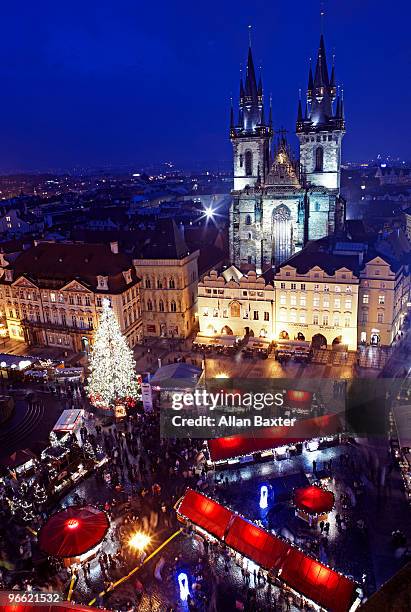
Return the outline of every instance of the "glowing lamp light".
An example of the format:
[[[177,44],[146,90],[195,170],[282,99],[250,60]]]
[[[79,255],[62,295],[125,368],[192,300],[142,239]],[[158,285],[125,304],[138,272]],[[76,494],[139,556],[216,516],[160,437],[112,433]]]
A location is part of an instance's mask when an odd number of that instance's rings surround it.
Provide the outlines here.
[[[205,215],[207,219],[212,219],[214,216],[214,209],[211,207],[206,207],[205,210]]]
[[[179,573],[177,580],[179,580],[178,581],[180,592],[180,597],[181,601],[186,601],[189,594],[190,594],[187,574],[183,572]]]
[[[268,488],[266,485],[262,485],[260,491],[260,501],[259,503],[260,509],[267,509],[268,505]]]
[[[130,537],[129,542],[128,541],[130,547],[135,549],[136,550],[143,551],[149,544],[151,540],[150,536],[141,532],[136,532]]]
[[[73,530],[78,528],[80,524],[78,519],[70,518],[72,519],[68,519],[65,524],[68,529]]]
[[[228,379],[229,377],[229,375],[223,372],[218,373],[215,377],[215,378],[220,379]]]

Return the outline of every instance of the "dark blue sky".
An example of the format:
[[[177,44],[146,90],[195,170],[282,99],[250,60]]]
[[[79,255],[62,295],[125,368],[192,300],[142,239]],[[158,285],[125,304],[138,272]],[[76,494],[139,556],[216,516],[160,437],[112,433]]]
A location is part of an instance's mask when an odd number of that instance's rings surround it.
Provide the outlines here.
[[[306,86],[308,58],[316,53],[320,31],[318,1],[296,0],[289,2],[227,0],[191,1],[86,0],[25,2],[3,4],[0,44],[1,97],[1,138],[0,171],[56,169],[84,165],[147,163],[170,159],[187,164],[230,159],[231,151],[227,130],[230,94],[238,95],[239,64],[245,61],[247,47],[247,24],[253,24],[253,51],[256,65],[262,63],[266,98],[273,92],[275,128],[284,125],[290,130],[294,129],[298,89]],[[411,55],[409,29],[411,9],[409,0],[328,0],[326,4],[325,35],[329,60],[335,47],[337,76],[345,91],[347,127],[343,156],[347,159],[370,157],[380,152],[410,158],[411,126]]]

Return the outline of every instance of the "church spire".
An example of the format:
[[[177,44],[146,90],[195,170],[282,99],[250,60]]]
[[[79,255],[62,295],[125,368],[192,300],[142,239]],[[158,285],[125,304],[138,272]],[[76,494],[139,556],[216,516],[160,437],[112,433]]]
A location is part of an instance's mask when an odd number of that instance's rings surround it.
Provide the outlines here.
[[[297,123],[302,123],[303,121],[302,103],[301,98],[301,88],[299,91],[299,98],[297,116]]]
[[[312,64],[312,60],[310,57],[309,64],[308,87],[307,88],[307,98],[310,103],[312,98],[314,85],[313,79]]]

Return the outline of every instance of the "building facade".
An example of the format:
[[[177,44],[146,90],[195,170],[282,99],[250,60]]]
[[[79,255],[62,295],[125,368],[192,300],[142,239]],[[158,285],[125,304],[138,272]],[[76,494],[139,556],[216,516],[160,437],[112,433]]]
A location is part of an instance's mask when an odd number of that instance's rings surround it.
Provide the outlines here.
[[[209,336],[225,334],[258,336],[277,341],[307,341],[317,348],[329,346],[344,345],[350,350],[356,350],[359,343],[378,345],[390,345],[401,327],[409,305],[410,285],[407,267],[375,253],[364,244],[340,241],[334,241],[331,245],[329,239],[323,239],[312,243],[278,267],[276,271],[271,270],[259,276],[253,270],[243,275],[234,265],[222,272],[212,271],[199,282],[198,313],[200,333]]]
[[[51,346],[74,351],[88,351],[99,320],[103,299],[107,298],[111,303],[120,325],[130,347],[141,341],[142,333],[139,280],[130,258],[118,252],[117,242],[110,245],[69,243],[41,243],[20,253],[11,263],[1,254],[0,308],[7,324],[10,339],[24,341],[31,345]]]
[[[240,80],[239,115],[235,122],[233,107],[231,111],[230,137],[233,147],[234,169],[234,186],[230,211],[230,259],[240,269],[254,269],[259,273],[279,264],[301,249],[309,240],[318,239],[331,233],[343,226],[345,214],[345,204],[340,194],[341,145],[345,129],[343,101],[342,96],[337,96],[334,66],[329,77],[323,35],[321,37],[314,76],[310,66],[305,113],[299,101],[296,131],[299,140],[300,160],[295,160],[287,143],[284,130],[279,132],[279,137],[272,152],[273,133],[271,104],[267,121],[264,106],[262,80],[257,85],[251,49],[249,49],[245,82]]]
[[[156,337],[179,338],[186,338],[193,333],[196,328],[198,271],[198,263],[199,251],[188,249],[181,229],[177,227],[174,221],[168,220],[158,226],[150,241],[141,249],[139,257],[134,260],[134,264],[141,281],[141,299],[143,334],[145,338]]]

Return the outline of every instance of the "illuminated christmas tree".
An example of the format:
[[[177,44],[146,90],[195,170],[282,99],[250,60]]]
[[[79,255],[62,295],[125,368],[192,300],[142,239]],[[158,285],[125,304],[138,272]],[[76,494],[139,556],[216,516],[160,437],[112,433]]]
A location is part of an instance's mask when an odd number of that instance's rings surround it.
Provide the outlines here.
[[[90,360],[90,375],[87,388],[91,402],[96,406],[113,409],[115,405],[123,403],[127,405],[134,403],[139,394],[139,387],[137,381],[133,354],[121,332],[120,327],[109,302],[106,298],[103,302],[103,308],[95,338]]]
[[[37,509],[37,510],[41,510],[46,503],[47,501],[47,495],[46,491],[44,487],[38,483],[37,482],[34,486],[33,493],[33,500]]]

